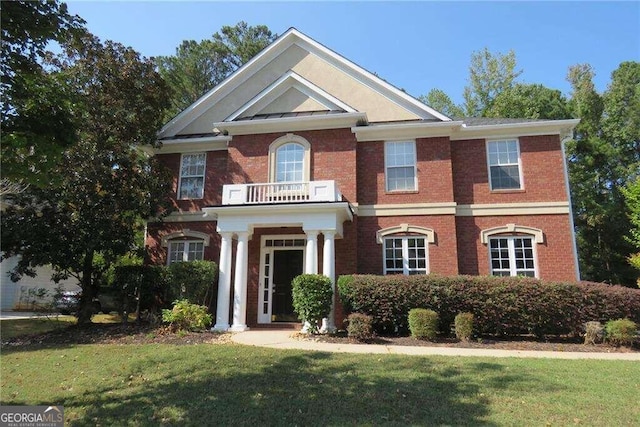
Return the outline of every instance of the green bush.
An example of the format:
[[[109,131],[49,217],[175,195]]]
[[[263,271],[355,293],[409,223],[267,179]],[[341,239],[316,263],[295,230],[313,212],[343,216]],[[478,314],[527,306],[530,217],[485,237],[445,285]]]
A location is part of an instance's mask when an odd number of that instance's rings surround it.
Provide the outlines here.
[[[323,318],[328,316],[330,312],[333,295],[332,284],[330,279],[326,276],[311,274],[303,274],[294,278],[292,283],[293,308],[303,322],[309,322],[309,333],[316,333],[318,329],[318,323]]]
[[[373,327],[372,322],[372,317],[368,315],[360,313],[353,313],[348,316],[347,321],[348,322],[347,331],[348,337],[353,338],[359,341],[363,341],[365,342],[373,339],[374,335]]]
[[[184,330],[195,331],[204,329],[210,326],[212,321],[211,315],[207,313],[207,307],[190,303],[188,300],[184,299],[175,301],[173,309],[162,309],[162,318],[164,322],[169,323],[174,330]]]
[[[186,299],[192,303],[203,305],[209,308],[214,306],[217,298],[217,275],[218,269],[216,263],[211,261],[191,261],[187,262],[180,262],[174,263],[169,266],[170,283],[169,295],[171,300],[178,299]]]
[[[475,333],[485,335],[508,335],[534,334],[538,336],[571,334],[577,337],[583,335],[585,322],[592,320],[604,322],[611,319],[627,318],[640,323],[640,289],[635,289],[590,282],[570,283],[549,282],[532,278],[477,276],[440,276],[431,274],[410,276],[394,275],[385,276],[363,275],[341,276],[338,280],[338,292],[346,312],[359,312],[372,315],[375,331],[384,334],[401,334],[408,331],[408,311],[415,307],[429,307],[440,314],[442,333],[450,333],[447,329],[454,321],[456,314],[462,312],[474,313]]]
[[[473,334],[474,321],[474,317],[472,313],[465,312],[457,314],[454,320],[455,332],[457,339],[464,341],[469,341]]]
[[[635,339],[638,327],[637,324],[629,319],[619,319],[617,320],[611,320],[606,323],[605,328],[607,341],[614,345],[632,345]]]
[[[122,307],[120,311],[135,304],[135,299],[140,297],[140,307],[141,311],[146,310],[157,313],[159,313],[161,308],[169,306],[171,301],[168,294],[168,271],[166,266],[138,265],[129,265],[125,266],[118,266],[114,269],[113,278],[113,284],[110,289],[115,295]]]
[[[585,344],[594,344],[603,342],[605,333],[604,328],[601,322],[595,321],[590,321],[585,323]]]
[[[414,308],[409,311],[408,318],[410,332],[412,337],[419,339],[426,339],[432,341],[437,337],[439,317],[435,311],[421,308]]]

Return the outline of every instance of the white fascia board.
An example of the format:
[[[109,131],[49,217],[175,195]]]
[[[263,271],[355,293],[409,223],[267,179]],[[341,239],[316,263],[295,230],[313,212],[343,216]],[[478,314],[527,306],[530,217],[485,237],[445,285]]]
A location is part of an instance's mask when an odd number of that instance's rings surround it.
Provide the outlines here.
[[[572,132],[575,127],[580,121],[579,119],[568,119],[566,120],[555,120],[531,122],[499,124],[491,125],[469,126],[463,125],[457,129],[451,136],[451,140],[479,139],[480,138],[485,139],[511,137],[546,135],[554,134],[563,135]]]
[[[233,121],[250,108],[260,102],[267,105],[275,100],[290,88],[294,88],[305,94],[311,98],[322,104],[330,110],[341,109],[348,112],[357,112],[353,108],[296,73],[290,70],[229,116],[223,121],[228,122]]]
[[[154,148],[152,152],[154,154],[190,153],[191,152],[220,151],[227,150],[227,147],[232,138],[229,136],[217,136],[215,137],[188,138],[159,141],[163,144],[158,148]]]
[[[251,120],[232,122],[222,122],[214,123],[213,126],[224,132],[225,130],[230,135],[240,135],[279,132],[292,132],[296,131],[347,128],[354,126],[357,122],[362,120],[366,121],[367,117],[365,113],[343,113],[323,115],[305,116]]]
[[[313,47],[317,52],[323,54],[329,63],[344,71],[348,74],[367,86],[386,96],[390,100],[416,114],[424,118],[424,114],[419,114],[418,112],[426,113],[435,118],[445,121],[452,121],[449,117],[437,111],[402,91],[349,60],[300,32],[293,29],[298,38],[305,43],[298,43],[302,48],[306,44]],[[361,75],[359,79],[357,75]]]
[[[464,123],[461,121],[448,121],[446,122],[437,122],[427,123],[423,122],[415,123],[410,122],[383,124],[380,125],[372,124],[368,126],[360,126],[352,127],[351,130],[356,136],[357,141],[361,142],[372,141],[410,139],[428,137],[449,136]]]

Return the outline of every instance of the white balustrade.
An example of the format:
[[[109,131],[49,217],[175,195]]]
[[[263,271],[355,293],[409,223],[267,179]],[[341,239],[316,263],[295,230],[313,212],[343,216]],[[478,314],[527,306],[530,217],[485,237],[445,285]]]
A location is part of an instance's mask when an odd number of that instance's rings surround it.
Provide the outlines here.
[[[266,204],[288,203],[342,201],[342,195],[338,190],[335,181],[331,180],[325,181],[298,182],[276,183],[231,184],[223,186],[223,205]]]

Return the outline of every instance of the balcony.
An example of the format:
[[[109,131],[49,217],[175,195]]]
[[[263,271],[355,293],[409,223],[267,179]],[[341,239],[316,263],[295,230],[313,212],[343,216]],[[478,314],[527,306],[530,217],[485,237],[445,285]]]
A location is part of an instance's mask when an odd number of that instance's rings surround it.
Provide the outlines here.
[[[342,201],[342,196],[333,180],[321,181],[277,183],[233,184],[223,186],[223,192],[222,205],[247,205],[270,204],[306,203],[329,202],[337,202]]]

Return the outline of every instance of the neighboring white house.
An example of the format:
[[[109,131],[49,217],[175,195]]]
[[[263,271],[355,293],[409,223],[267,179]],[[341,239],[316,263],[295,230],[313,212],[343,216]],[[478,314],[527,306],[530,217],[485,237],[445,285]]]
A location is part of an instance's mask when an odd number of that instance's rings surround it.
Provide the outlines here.
[[[10,277],[10,273],[17,264],[19,257],[11,257],[0,262],[0,310],[29,310],[33,309],[32,301],[35,300],[37,305],[44,305],[51,301],[55,293],[55,288],[59,286],[64,290],[79,291],[80,287],[76,283],[76,279],[68,279],[57,284],[51,280],[52,268],[48,266],[39,267],[36,269],[37,275],[34,277],[25,276],[17,282],[13,282]],[[35,297],[42,288],[46,292],[41,298]]]

